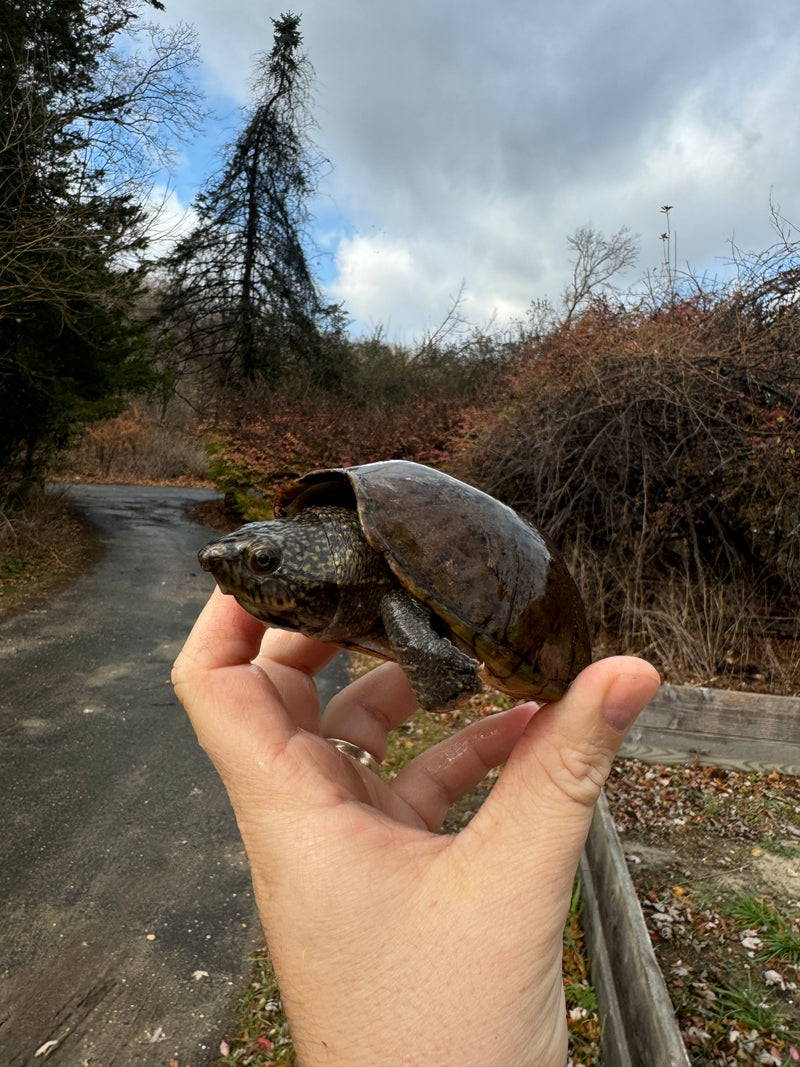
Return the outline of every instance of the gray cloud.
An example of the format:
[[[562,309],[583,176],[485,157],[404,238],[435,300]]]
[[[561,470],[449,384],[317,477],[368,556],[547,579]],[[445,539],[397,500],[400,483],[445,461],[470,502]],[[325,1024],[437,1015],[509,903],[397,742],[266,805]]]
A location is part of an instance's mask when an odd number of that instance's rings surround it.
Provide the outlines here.
[[[728,238],[734,233],[745,247],[769,244],[768,203],[771,191],[788,216],[800,217],[800,108],[800,38],[795,0],[678,0],[667,8],[634,0],[539,0],[507,0],[493,4],[471,0],[407,0],[402,4],[307,0],[300,10],[306,48],[316,71],[317,141],[333,164],[320,207],[327,220],[333,200],[342,232],[327,232],[339,271],[331,292],[366,326],[388,322],[399,336],[420,331],[445,313],[449,295],[465,280],[473,315],[522,313],[532,297],[557,296],[568,272],[565,236],[587,220],[609,233],[625,223],[641,234],[643,268],[660,261],[660,204],[673,203],[679,257],[700,270],[721,268]],[[224,9],[206,0],[170,0],[166,17],[194,22],[199,32],[211,93],[245,102],[252,54],[271,45],[270,17],[281,13],[256,0],[230,0]]]

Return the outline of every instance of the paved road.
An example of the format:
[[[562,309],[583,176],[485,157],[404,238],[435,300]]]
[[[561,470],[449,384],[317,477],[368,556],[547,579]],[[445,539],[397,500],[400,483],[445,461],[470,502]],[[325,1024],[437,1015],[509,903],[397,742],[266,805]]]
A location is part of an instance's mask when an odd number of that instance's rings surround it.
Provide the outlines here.
[[[229,1029],[236,990],[248,970],[247,958],[258,933],[247,867],[223,787],[198,745],[168,683],[172,661],[214,582],[194,561],[210,533],[186,519],[186,505],[211,495],[205,490],[82,485],[68,491],[96,528],[105,552],[97,564],[68,589],[35,610],[0,622],[0,1059],[3,1067],[100,1065],[104,1067],[165,1067],[173,1056],[182,1067],[202,1067],[215,1061],[221,1036]],[[46,1058],[35,1053],[48,1042],[57,1042]]]

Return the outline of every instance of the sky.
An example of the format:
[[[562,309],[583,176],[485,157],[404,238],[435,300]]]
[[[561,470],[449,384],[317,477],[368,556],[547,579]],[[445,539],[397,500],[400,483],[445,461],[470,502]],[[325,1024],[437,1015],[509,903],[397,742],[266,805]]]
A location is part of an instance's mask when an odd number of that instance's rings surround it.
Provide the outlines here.
[[[305,51],[314,69],[314,141],[329,163],[312,206],[316,270],[329,299],[343,303],[355,334],[381,333],[391,341],[409,344],[440,324],[463,286],[461,313],[478,327],[503,327],[524,317],[533,300],[558,301],[571,270],[567,236],[586,223],[608,236],[626,226],[639,237],[640,261],[621,282],[631,284],[663,263],[664,204],[669,204],[678,268],[722,278],[730,273],[731,242],[744,251],[762,250],[778,240],[770,221],[770,203],[800,228],[800,19],[796,0],[674,0],[670,5],[619,0],[295,0],[293,5],[247,0],[166,0],[165,23],[188,22],[197,30],[202,63],[197,74],[214,114],[199,140],[185,151],[171,181],[170,209],[180,214],[219,162],[219,147],[234,137],[250,95],[253,58],[272,46],[272,19],[289,9],[300,16]]]

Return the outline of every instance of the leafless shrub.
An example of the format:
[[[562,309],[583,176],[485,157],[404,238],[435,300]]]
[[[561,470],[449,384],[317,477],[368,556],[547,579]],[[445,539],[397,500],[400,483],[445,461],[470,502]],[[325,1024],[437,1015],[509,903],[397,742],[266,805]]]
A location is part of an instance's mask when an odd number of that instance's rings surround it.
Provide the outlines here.
[[[750,612],[772,615],[781,603],[787,609],[800,591],[800,439],[798,430],[800,303],[786,297],[795,277],[783,270],[770,284],[740,287],[729,293],[697,293],[663,308],[634,310],[597,301],[582,315],[526,347],[513,374],[511,403],[462,458],[461,472],[548,529],[573,557],[597,626],[615,633],[620,643],[649,650],[657,661],[704,675],[715,673],[732,643],[740,640]]]
[[[76,448],[67,460],[69,473],[93,480],[143,482],[198,481],[206,478],[208,461],[204,447],[196,430],[187,424],[183,407],[176,399],[164,412],[157,414],[155,408],[133,405],[119,416],[99,421],[89,426]]]

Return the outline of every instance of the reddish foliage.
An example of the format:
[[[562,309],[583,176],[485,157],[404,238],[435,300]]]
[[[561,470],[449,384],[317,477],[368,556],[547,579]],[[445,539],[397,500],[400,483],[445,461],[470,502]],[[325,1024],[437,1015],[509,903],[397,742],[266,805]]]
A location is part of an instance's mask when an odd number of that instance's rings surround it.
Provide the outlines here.
[[[134,456],[143,434],[151,420],[145,411],[133,405],[118,417],[105,419],[95,423],[87,428],[87,436],[95,453],[94,459],[102,477],[108,477],[112,466],[119,455],[125,451]]]
[[[334,397],[320,398],[313,405],[297,399],[273,400],[265,412],[263,402],[239,400],[228,407],[220,427],[225,464],[246,473],[245,479],[261,491],[271,494],[282,483],[315,468],[345,466],[387,459],[407,459],[435,466],[446,464],[457,441],[464,434],[465,412],[459,401],[412,395],[406,402],[390,411],[372,408],[348,398]]]
[[[566,554],[584,595],[597,635],[615,648],[646,652],[662,670],[691,677],[714,678],[744,649],[751,616],[791,615],[800,587],[800,301],[766,309],[743,297],[713,301],[701,296],[657,311],[595,305],[579,318],[518,349],[518,360],[509,373],[509,401],[483,433],[478,420],[468,427],[469,448],[457,455],[457,473],[528,515],[554,537]]]

